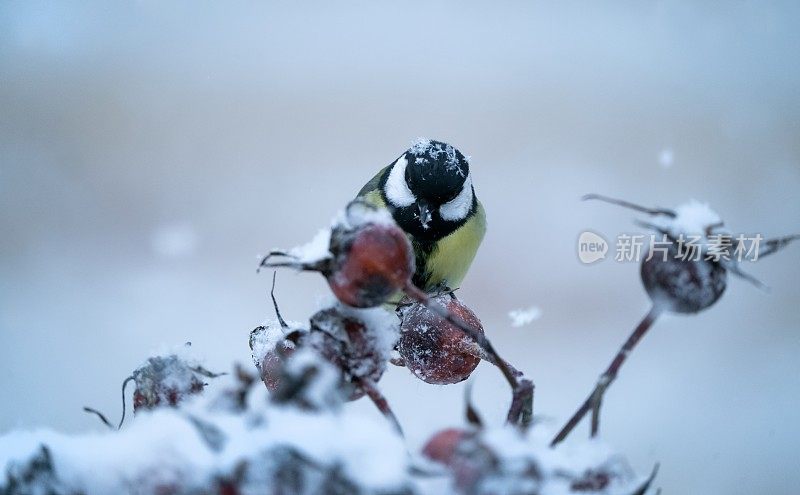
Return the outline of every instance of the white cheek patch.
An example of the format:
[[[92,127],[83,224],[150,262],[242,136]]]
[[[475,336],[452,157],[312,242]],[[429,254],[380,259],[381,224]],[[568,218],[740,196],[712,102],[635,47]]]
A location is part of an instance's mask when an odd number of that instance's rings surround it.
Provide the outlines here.
[[[454,199],[440,207],[440,215],[444,221],[454,221],[463,220],[467,216],[471,209],[473,202],[473,195],[471,175],[468,175],[463,185],[461,192]]]
[[[405,176],[407,161],[404,154],[394,164],[387,179],[385,186],[385,193],[387,198],[392,205],[396,207],[407,207],[415,203],[416,199],[409,187],[406,181]]]

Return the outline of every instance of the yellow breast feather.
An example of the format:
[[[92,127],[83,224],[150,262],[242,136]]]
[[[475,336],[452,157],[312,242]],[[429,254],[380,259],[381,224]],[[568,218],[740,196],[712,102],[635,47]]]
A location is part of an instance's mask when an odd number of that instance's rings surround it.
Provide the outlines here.
[[[486,219],[483,207],[479,202],[477,212],[461,227],[451,234],[439,241],[436,247],[429,257],[426,264],[426,270],[430,275],[428,283],[429,289],[439,284],[443,284],[451,288],[457,288],[461,283],[471,265],[484,236],[486,231]]]

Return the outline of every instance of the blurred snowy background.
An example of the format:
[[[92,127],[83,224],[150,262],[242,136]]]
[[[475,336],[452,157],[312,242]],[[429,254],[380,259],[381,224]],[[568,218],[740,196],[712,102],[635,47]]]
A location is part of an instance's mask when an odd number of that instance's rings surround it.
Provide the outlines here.
[[[0,430],[46,425],[69,431],[99,430],[98,420],[80,411],[88,403],[117,417],[120,382],[155,348],[190,341],[209,369],[225,370],[233,360],[249,361],[248,331],[273,314],[267,298],[270,275],[256,275],[257,254],[308,240],[370,177],[422,135],[447,140],[471,156],[476,189],[489,214],[489,233],[459,296],[480,315],[500,351],[537,381],[536,412],[556,428],[571,414],[649,304],[634,265],[608,261],[583,267],[576,257],[576,236],[587,227],[608,236],[635,231],[633,212],[577,199],[587,191],[668,207],[692,198],[710,202],[733,230],[772,236],[800,231],[800,6],[795,2],[622,2],[618,3],[460,2],[160,2],[146,0],[126,3],[2,2],[0,11]],[[670,494],[795,494],[800,396],[800,248],[795,246],[749,269],[773,287],[769,295],[735,279],[720,303],[700,316],[663,318],[637,350],[606,399],[602,434],[644,472],[660,460],[659,486]],[[381,382],[415,446],[435,428],[461,420],[463,386],[430,387],[395,367]],[[304,320],[328,293],[321,276],[281,273],[277,293],[286,317]],[[473,377],[477,405],[493,422],[501,422],[509,392],[497,371],[484,364]],[[512,327],[508,311],[538,305],[542,317],[527,326]]]

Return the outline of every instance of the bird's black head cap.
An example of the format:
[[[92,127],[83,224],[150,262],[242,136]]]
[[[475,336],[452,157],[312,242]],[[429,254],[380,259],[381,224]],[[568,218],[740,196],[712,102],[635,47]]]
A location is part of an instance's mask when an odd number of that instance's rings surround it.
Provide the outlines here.
[[[443,204],[453,199],[460,193],[469,173],[469,166],[467,158],[456,148],[444,142],[419,138],[405,154],[407,162],[405,173],[406,182],[411,190],[418,198],[422,198],[434,204]]]

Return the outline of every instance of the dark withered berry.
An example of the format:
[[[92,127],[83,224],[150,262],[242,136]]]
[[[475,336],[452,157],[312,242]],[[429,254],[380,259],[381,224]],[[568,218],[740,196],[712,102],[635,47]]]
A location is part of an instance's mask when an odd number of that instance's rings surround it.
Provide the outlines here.
[[[722,295],[726,289],[727,279],[726,269],[719,263],[712,260],[698,259],[683,256],[677,243],[672,242],[666,252],[666,258],[660,253],[642,261],[640,273],[644,287],[654,304],[672,312],[689,314],[699,312],[713,305]]]
[[[178,405],[189,396],[201,393],[206,385],[203,378],[215,376],[199,367],[190,365],[175,354],[164,356],[157,356],[149,358],[145,364],[134,371],[131,377],[136,385],[133,396],[133,402],[134,412],[166,406],[174,407]]]
[[[350,388],[349,399],[356,400],[366,393],[363,384],[377,384],[384,372],[396,339],[397,331],[396,318],[391,314],[380,309],[364,311],[356,311],[340,306],[334,306],[315,313],[310,320],[311,330],[304,338],[302,344],[315,349],[320,355],[342,371],[346,386]]]
[[[267,326],[259,326],[250,333],[250,346],[255,364],[259,371],[261,378],[268,390],[275,391],[279,385],[283,367],[285,362],[294,352],[302,337],[308,331],[301,329],[293,329],[285,328],[281,325],[274,324]]]

